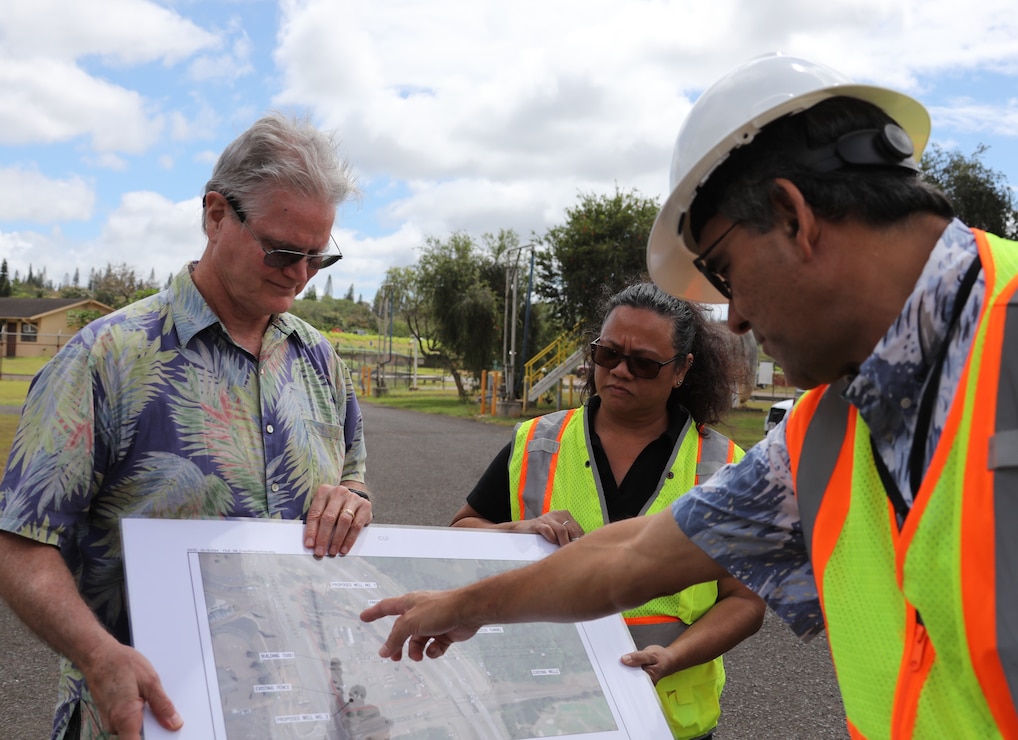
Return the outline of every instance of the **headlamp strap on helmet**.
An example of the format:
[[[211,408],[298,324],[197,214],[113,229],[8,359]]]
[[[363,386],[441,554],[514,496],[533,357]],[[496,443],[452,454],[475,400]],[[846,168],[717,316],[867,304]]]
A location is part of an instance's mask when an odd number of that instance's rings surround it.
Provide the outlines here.
[[[850,166],[895,166],[918,172],[920,168],[913,156],[914,148],[911,138],[901,127],[893,123],[889,123],[878,129],[863,129],[844,134],[836,142],[820,148],[806,151],[796,158],[799,163],[817,172],[829,172]]]

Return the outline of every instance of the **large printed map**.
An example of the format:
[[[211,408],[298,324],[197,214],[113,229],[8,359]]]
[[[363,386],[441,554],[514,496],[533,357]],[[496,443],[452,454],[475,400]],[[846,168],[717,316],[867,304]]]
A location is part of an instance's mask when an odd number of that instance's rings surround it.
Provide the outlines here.
[[[194,556],[200,568],[218,687],[228,738],[327,738],[361,740],[388,738],[529,738],[580,734],[617,729],[613,717],[575,625],[546,623],[487,627],[472,640],[452,647],[446,658],[415,663],[384,660],[376,654],[389,625],[362,624],[357,615],[374,600],[416,589],[457,586],[504,569],[507,564],[494,561],[358,557],[321,561],[301,555],[201,553]]]
[[[134,645],[151,661],[185,722],[183,729],[172,734],[146,715],[145,740],[231,740],[304,738],[342,740],[473,738],[516,740],[547,737],[614,740],[669,736],[649,678],[642,671],[622,666],[618,658],[633,647],[625,626],[618,616],[571,624],[489,625],[439,659],[394,662],[377,656],[394,618],[363,624],[359,612],[375,601],[412,590],[452,588],[542,558],[555,549],[537,536],[486,531],[373,525],[364,531],[348,556],[318,560],[303,548],[301,523],[260,520],[163,520],[127,519],[122,521],[128,603]]]

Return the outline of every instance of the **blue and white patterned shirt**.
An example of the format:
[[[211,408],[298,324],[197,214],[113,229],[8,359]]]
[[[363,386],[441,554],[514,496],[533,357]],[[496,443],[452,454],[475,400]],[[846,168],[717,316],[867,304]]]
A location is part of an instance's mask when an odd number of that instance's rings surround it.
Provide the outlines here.
[[[985,280],[981,271],[952,333],[947,337],[958,286],[978,253],[974,235],[963,223],[955,219],[940,237],[901,312],[847,387],[844,398],[856,407],[871,432],[880,455],[909,505],[912,500],[908,463],[924,382],[932,361],[945,341],[949,342],[925,450],[925,467],[929,464],[959,382],[977,324],[985,292]],[[741,463],[723,468],[705,484],[694,489],[674,503],[672,512],[680,528],[706,553],[768,601],[769,605],[803,638],[810,638],[824,628],[812,567],[808,557],[794,494],[784,420],[746,454]]]
[[[44,366],[31,385],[0,489],[0,529],[60,548],[86,601],[116,638],[128,642],[119,521],[125,517],[195,518],[202,517],[242,517],[301,518],[319,485],[365,480],[365,447],[360,413],[349,371],[323,334],[291,314],[274,315],[264,335],[258,360],[233,342],[184,269],[166,290],[99,319],[84,328]],[[55,733],[58,737],[83,689],[81,672],[63,660]],[[85,691],[82,717],[84,737],[96,731],[94,710]]]

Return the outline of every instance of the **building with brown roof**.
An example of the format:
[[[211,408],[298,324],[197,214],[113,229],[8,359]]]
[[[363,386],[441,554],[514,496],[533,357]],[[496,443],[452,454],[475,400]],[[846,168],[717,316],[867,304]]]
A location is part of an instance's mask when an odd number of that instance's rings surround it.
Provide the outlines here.
[[[75,312],[88,311],[104,315],[114,311],[111,307],[93,299],[79,298],[0,298],[0,350],[4,357],[51,357],[79,330],[71,317]]]

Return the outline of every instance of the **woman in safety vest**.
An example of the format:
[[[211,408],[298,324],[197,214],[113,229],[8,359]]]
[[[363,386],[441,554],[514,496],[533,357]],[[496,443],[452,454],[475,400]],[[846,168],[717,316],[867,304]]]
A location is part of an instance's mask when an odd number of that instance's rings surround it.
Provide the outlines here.
[[[659,512],[723,465],[741,458],[744,453],[732,441],[704,425],[717,423],[731,403],[738,376],[734,345],[699,305],[676,299],[650,283],[638,283],[609,298],[598,337],[590,346],[591,371],[587,375],[588,402],[581,408],[561,411],[518,424],[513,440],[496,457],[454,518],[453,525],[537,533],[562,546],[609,522]],[[692,586],[670,597],[657,598],[624,614],[638,651],[625,656],[627,664],[642,667],[654,682],[675,738],[709,738],[718,722],[725,675],[721,655],[761,627],[765,603],[732,577]]]

